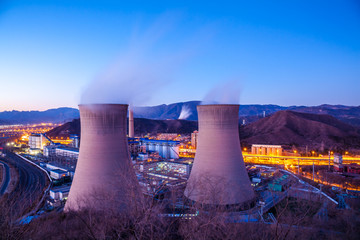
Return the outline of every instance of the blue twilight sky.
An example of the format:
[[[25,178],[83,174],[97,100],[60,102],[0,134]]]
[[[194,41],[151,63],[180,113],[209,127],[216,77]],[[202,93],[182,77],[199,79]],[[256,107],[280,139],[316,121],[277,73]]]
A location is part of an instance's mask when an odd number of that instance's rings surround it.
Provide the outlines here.
[[[233,102],[244,104],[312,105],[331,104],[360,105],[360,4],[359,0],[288,1],[225,1],[105,1],[77,0],[9,1],[0,0],[0,110],[41,110],[64,106],[75,107],[81,102],[127,102],[139,105],[152,105],[210,98],[216,93],[216,100],[229,99]]]

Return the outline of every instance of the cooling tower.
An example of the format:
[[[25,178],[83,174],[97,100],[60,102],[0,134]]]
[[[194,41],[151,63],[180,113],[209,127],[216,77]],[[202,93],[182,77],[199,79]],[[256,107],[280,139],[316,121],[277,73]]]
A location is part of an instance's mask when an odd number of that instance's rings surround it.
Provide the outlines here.
[[[133,111],[130,107],[129,109],[129,130],[128,137],[130,138],[134,138],[134,122]]]
[[[185,191],[185,196],[190,200],[197,203],[213,206],[233,206],[241,208],[254,204],[255,195],[248,176],[243,159],[240,143],[238,125],[238,119],[239,105],[222,105],[201,105],[197,106],[199,124],[198,143],[193,166]]]
[[[139,186],[130,160],[126,135],[127,117],[127,111],[128,105],[116,104],[91,104],[87,105],[79,105],[81,126],[81,136],[80,151],[76,169],[73,181],[65,208],[66,211],[71,210],[79,210],[89,208],[97,210],[105,210],[114,209],[124,212],[130,209],[140,196],[139,191]]]

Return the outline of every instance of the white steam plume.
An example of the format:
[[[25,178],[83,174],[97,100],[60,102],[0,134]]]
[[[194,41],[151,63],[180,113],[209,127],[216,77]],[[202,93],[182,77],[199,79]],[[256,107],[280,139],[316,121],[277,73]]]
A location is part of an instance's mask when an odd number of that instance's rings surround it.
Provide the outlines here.
[[[239,80],[234,80],[230,81],[224,82],[216,86],[211,90],[210,90],[204,98],[201,104],[203,105],[210,104],[239,104],[240,100],[240,97],[241,89]]]
[[[139,36],[132,36],[127,51],[118,58],[115,62],[92,81],[84,90],[79,101],[83,104],[100,103],[122,103],[136,105],[140,105],[145,103],[150,100],[156,90],[158,90],[171,80],[174,70],[174,66],[178,66],[183,57],[182,53],[176,52],[172,54],[165,56],[158,52],[156,48],[159,43],[159,41],[172,26],[175,19],[168,14],[164,14],[146,31]]]
[[[192,113],[191,114],[191,110],[187,105],[183,105],[182,108],[181,112],[178,119],[182,119],[184,120],[188,118]]]

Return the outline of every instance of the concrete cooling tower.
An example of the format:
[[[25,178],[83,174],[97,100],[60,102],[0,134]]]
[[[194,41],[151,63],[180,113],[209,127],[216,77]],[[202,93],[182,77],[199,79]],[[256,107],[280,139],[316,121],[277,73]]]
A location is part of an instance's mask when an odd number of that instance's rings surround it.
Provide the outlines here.
[[[224,206],[239,209],[245,209],[254,204],[255,195],[248,176],[243,159],[240,143],[238,125],[238,121],[239,105],[226,105],[221,104],[217,105],[201,105],[197,106],[199,123],[198,144],[193,166],[185,191],[185,196],[193,202],[211,206]]]
[[[133,169],[130,160],[126,135],[127,125],[127,111],[128,105],[116,104],[92,104],[88,105],[79,105],[81,126],[81,140],[79,157],[73,181],[65,208],[66,211],[71,210],[79,210],[87,208],[98,210],[104,210],[115,209],[124,212],[131,208],[132,204],[136,203],[140,196],[139,191],[139,186]]]

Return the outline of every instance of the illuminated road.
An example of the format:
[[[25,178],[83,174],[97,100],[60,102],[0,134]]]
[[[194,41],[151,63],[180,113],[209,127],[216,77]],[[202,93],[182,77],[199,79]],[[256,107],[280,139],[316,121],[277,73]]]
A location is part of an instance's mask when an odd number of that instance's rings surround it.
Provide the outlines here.
[[[7,152],[4,162],[11,164],[17,168],[19,175],[19,182],[15,189],[11,193],[9,197],[9,203],[14,210],[17,217],[19,217],[32,210],[38,203],[42,197],[45,190],[49,183],[47,177],[44,172],[12,153]]]
[[[327,157],[312,157],[290,156],[277,156],[261,155],[247,154],[243,153],[244,160],[246,163],[261,164],[287,165],[294,165],[292,166],[301,165],[329,165],[329,158]],[[343,156],[343,164],[357,163],[360,164],[360,158],[356,158],[346,157]],[[330,158],[330,165],[333,165],[333,158],[334,157]]]

